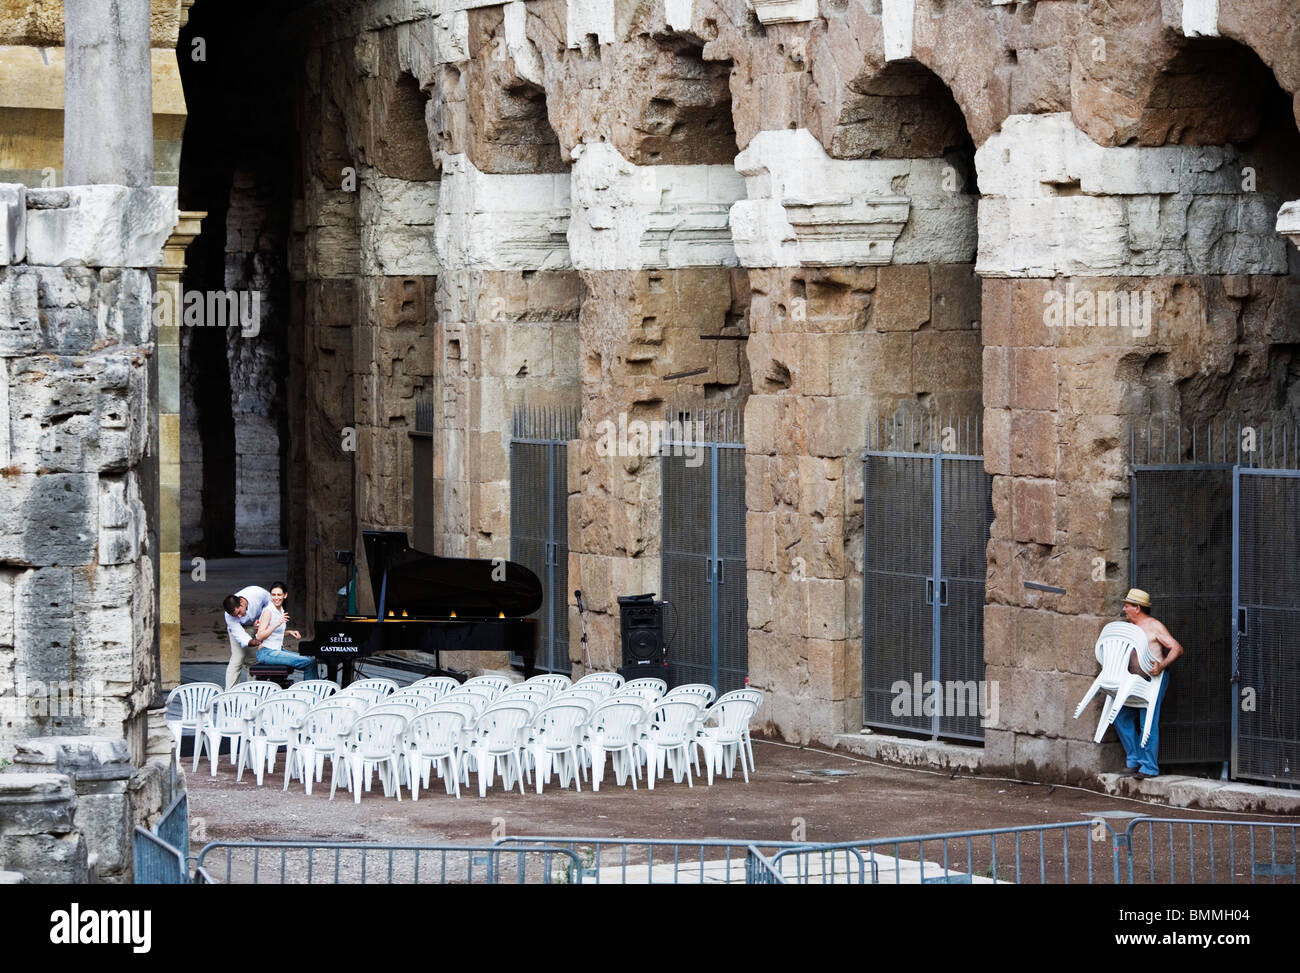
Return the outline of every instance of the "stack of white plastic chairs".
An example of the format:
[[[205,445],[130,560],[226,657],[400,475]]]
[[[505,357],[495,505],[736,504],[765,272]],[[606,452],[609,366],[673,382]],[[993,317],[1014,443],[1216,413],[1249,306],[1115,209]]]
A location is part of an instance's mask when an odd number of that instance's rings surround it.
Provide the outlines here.
[[[574,683],[562,674],[542,674],[519,684],[503,676],[479,676],[462,684],[448,677],[430,677],[403,688],[389,679],[362,679],[342,689],[329,680],[309,680],[284,689],[270,683],[248,682],[226,693],[214,684],[187,684],[173,693],[182,711],[171,727],[178,740],[185,727],[196,730],[194,768],[206,747],[214,776],[222,741],[228,739],[238,781],[249,768],[260,786],[284,750],[284,790],[295,776],[309,795],[330,762],[330,799],[342,781],[357,803],[378,774],[385,795],[400,798],[405,785],[414,801],[439,778],[448,794],[459,797],[473,772],[483,797],[498,777],[506,791],[533,786],[538,794],[557,777],[560,788],[600,790],[608,757],[616,785],[638,787],[643,773],[649,789],[669,774],[693,787],[702,755],[708,784],[718,772],[731,777],[738,759],[746,782],[754,763],[748,727],[764,697],[758,690],[739,689],[715,700],[715,688],[704,684],[681,685],[670,691],[660,678],[625,681],[617,673],[591,673]]]

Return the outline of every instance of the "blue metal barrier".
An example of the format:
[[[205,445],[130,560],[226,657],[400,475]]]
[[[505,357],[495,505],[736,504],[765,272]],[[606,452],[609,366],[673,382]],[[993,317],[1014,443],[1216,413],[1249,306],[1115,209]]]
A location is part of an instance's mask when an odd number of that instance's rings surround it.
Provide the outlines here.
[[[189,874],[185,856],[176,848],[148,830],[136,825],[133,835],[133,874],[135,884],[163,884],[174,885],[189,884]]]
[[[552,846],[508,849],[493,845],[424,845],[335,842],[253,842],[223,841],[210,843],[199,852],[197,866],[209,883],[288,884],[577,884],[582,878],[582,863],[571,850]]]

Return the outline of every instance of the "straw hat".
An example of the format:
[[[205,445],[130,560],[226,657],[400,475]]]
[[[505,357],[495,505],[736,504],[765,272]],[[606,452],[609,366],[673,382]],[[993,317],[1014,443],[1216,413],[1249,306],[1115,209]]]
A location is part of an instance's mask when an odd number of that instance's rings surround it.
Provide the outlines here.
[[[1149,595],[1146,591],[1135,588],[1131,588],[1124,599],[1125,603],[1129,603],[1146,608],[1151,608],[1151,600]]]

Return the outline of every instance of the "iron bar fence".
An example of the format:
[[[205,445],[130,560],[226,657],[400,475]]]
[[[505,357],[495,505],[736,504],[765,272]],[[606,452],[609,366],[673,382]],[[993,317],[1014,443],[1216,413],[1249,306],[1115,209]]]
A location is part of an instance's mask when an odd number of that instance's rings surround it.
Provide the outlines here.
[[[1290,415],[1258,418],[1230,417],[1185,423],[1180,419],[1157,417],[1131,420],[1129,426],[1129,454],[1131,466],[1152,469],[1191,466],[1241,466],[1264,469],[1300,469],[1300,424]]]
[[[579,408],[563,406],[526,406],[516,408],[512,415],[512,440],[517,442],[552,443],[566,443],[578,437]]]

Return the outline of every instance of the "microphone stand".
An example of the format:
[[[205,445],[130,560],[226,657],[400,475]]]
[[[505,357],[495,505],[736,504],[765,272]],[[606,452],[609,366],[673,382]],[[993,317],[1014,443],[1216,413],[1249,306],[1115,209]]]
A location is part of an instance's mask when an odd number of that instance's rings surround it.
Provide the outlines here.
[[[585,611],[582,600],[582,595],[580,590],[575,590],[574,593],[576,605],[579,612],[582,629],[581,641],[583,648],[587,672],[592,672],[592,667],[590,655],[587,628],[585,618]]]

